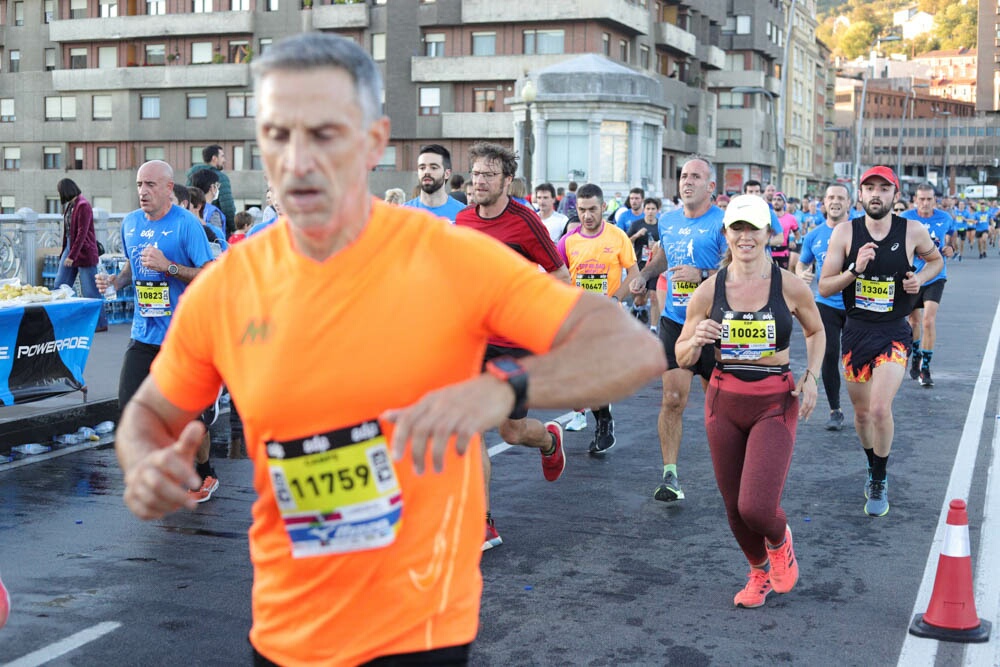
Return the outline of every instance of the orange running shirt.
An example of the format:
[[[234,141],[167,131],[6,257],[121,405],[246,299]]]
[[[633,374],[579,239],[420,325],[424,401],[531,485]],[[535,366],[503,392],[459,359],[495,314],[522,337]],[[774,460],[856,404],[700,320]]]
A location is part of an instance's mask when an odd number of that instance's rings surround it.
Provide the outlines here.
[[[637,263],[634,247],[627,234],[614,225],[603,222],[601,229],[597,235],[590,237],[585,235],[582,226],[561,239],[558,245],[558,251],[569,269],[572,284],[583,289],[607,296],[612,295],[620,288],[622,277],[622,270],[626,270]]]
[[[488,336],[501,334],[536,352],[546,352],[580,293],[542,273],[508,248],[475,231],[455,227],[420,210],[396,207],[374,200],[369,223],[355,243],[320,264],[292,250],[287,220],[231,248],[191,284],[151,372],[160,391],[181,409],[196,410],[212,401],[224,380],[241,414],[258,497],[254,505],[249,547],[254,568],[252,643],[263,656],[282,665],[352,665],[383,655],[427,650],[472,642],[476,634],[482,585],[479,567],[485,506],[479,442],[472,443],[461,458],[450,444],[442,473],[415,474],[409,458],[392,464],[377,431],[391,438],[392,425],[373,421],[386,409],[411,405],[430,390],[478,376]],[[382,297],[402,293],[389,313]]]

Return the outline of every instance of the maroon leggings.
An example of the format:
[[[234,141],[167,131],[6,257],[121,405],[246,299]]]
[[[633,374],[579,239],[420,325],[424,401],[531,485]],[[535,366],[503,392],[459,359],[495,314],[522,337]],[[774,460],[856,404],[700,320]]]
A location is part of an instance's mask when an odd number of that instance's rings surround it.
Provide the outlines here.
[[[711,378],[705,400],[705,424],[717,484],[722,495],[731,529],[740,547],[751,565],[761,564],[767,559],[764,538],[778,544],[784,537],[786,516],[779,504],[792,457],[797,423],[798,399],[789,393],[796,388],[791,373],[772,375],[757,381],[745,381],[716,369]]]

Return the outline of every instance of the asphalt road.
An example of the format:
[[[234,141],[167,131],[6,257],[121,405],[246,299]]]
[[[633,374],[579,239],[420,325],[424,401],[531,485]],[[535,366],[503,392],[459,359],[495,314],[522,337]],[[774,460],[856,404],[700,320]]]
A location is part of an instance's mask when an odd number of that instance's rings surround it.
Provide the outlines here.
[[[979,373],[1000,297],[1000,259],[993,248],[991,258],[952,266],[939,321],[939,339],[933,365],[936,386],[930,391],[907,379],[895,403],[896,437],[889,468],[891,512],[875,520],[863,514],[864,457],[852,427],[833,434],[822,429],[827,409],[823,392],[813,420],[801,426],[783,503],[794,533],[802,577],[792,593],[771,596],[763,609],[734,609],[731,598],[745,581],[746,565],[728,529],[705,443],[700,385],[693,388],[678,472],[688,498],[675,508],[651,499],[661,468],[655,428],[660,391],[658,382],[614,407],[619,445],[602,460],[587,455],[590,432],[567,434],[567,472],[556,484],[543,481],[535,452],[512,447],[493,456],[493,514],[505,544],[483,555],[484,588],[481,630],[472,655],[473,665],[871,665],[897,663],[931,548],[949,478],[975,392],[985,392]],[[122,481],[111,449],[103,447],[0,472],[0,574],[13,595],[14,613],[0,635],[0,664],[39,665],[249,664],[250,586],[246,533],[253,494],[248,461],[215,460],[223,486],[210,503],[158,522],[140,523],[121,504]],[[998,509],[983,519],[1000,384],[1000,367],[995,363],[986,371],[985,429],[971,435],[980,446],[968,498],[974,570],[1000,579],[1000,567],[977,561],[981,531],[1000,521]],[[938,665],[958,665],[970,658],[963,645],[936,644]],[[994,627],[988,656],[967,664],[996,665],[1000,660],[1000,627]],[[799,332],[793,335],[793,369],[804,367],[804,346]],[[844,389],[845,412],[852,417]]]

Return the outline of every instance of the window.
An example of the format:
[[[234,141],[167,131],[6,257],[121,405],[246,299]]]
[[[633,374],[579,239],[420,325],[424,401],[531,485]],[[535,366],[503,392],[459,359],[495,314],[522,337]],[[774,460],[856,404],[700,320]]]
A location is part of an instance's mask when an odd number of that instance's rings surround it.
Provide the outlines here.
[[[63,167],[62,147],[54,146],[43,146],[43,169],[62,169]]]
[[[229,62],[234,63],[247,63],[250,59],[250,47],[248,41],[231,41],[228,46]]]
[[[610,57],[610,33],[602,33],[602,53],[606,56]]]
[[[278,11],[279,7],[279,0],[266,0],[265,5],[265,11]]]
[[[100,0],[99,13],[101,17],[117,17],[118,13],[117,0]]]
[[[743,108],[744,102],[744,96],[742,93],[724,92],[720,92],[718,95],[718,108],[723,109],[736,109]]]
[[[196,42],[191,44],[191,64],[203,64],[212,62],[213,51],[212,42]]]
[[[114,147],[98,147],[97,153],[98,155],[98,170],[113,170],[117,169],[117,149]]]
[[[189,94],[187,97],[187,118],[207,118],[207,99],[205,95],[201,94]]]
[[[0,100],[0,122],[13,122],[16,120],[15,107],[15,100],[12,98],[4,98]]]
[[[231,158],[229,161],[230,170],[234,171],[242,171],[244,168],[244,147],[240,145],[233,147]]]
[[[376,171],[394,171],[396,168],[396,146],[387,146],[382,155],[379,162],[374,169]]]
[[[736,16],[727,16],[722,28],[721,32],[725,35],[730,35],[736,32]]]
[[[547,137],[546,172],[554,181],[566,178],[572,180],[582,180],[586,175],[586,167],[588,163],[589,144],[588,123],[584,120],[549,120],[546,124]],[[570,171],[574,172],[574,176],[570,176]]]
[[[109,196],[94,195],[91,202],[93,209],[102,209],[106,211],[112,211],[112,198]]]
[[[87,69],[87,48],[70,48],[70,69]]]
[[[474,111],[478,113],[486,112],[491,113],[496,111],[496,89],[486,89],[478,88],[474,90]]]
[[[640,177],[652,183],[655,175],[655,169],[660,160],[661,152],[660,144],[656,141],[657,137],[657,129],[654,125],[644,124],[642,131],[642,163]]]
[[[213,4],[214,0],[192,0],[192,13],[211,13],[213,10]]]
[[[160,119],[160,97],[157,95],[145,95],[141,97],[140,119]]]
[[[44,63],[45,71],[51,71],[55,70],[56,66],[56,50],[53,48],[46,48],[44,51]]]
[[[746,68],[745,56],[741,53],[726,53],[725,70],[730,71],[744,71]]]
[[[65,97],[54,96],[45,98],[45,120],[75,120],[76,116],[76,97]]]
[[[472,55],[479,56],[495,55],[496,51],[496,32],[472,32]]]
[[[623,182],[628,181],[628,162],[629,142],[628,129],[629,123],[625,121],[602,121],[600,133],[601,169],[601,182],[608,182],[612,181]]]
[[[384,61],[386,58],[386,33],[375,33],[371,35],[371,54],[374,61]]]
[[[162,147],[145,147],[143,152],[144,156],[144,161],[159,160],[165,160],[165,149]]]
[[[0,214],[15,214],[15,199],[13,195],[0,195]]]
[[[43,17],[44,23],[48,24],[55,19],[55,0],[43,0]]]
[[[525,30],[523,33],[523,53],[527,55],[536,54],[560,54],[564,53],[564,30]]]
[[[746,15],[735,16],[735,30],[736,34],[743,35],[750,34],[752,23],[751,16]]]
[[[111,46],[107,47],[98,47],[98,68],[104,69],[117,68],[118,66],[118,50],[116,46]]]
[[[146,15],[166,15],[166,0],[147,0],[146,5]]]
[[[145,61],[147,65],[165,65],[165,44],[153,44],[145,46]]]
[[[4,170],[11,171],[20,169],[21,151],[20,147],[7,147],[3,149],[3,166]]]
[[[20,71],[20,63],[21,55],[20,50],[11,50],[9,54],[9,72],[16,73]]]
[[[259,43],[259,54],[262,55],[267,52],[273,43],[273,38],[260,38]]]
[[[190,161],[192,166],[199,164],[203,162],[201,153],[202,147],[200,146],[192,146],[190,149]]]
[[[231,118],[254,117],[256,112],[255,105],[255,99],[253,93],[231,93],[227,95],[227,115]]]
[[[440,88],[420,88],[420,116],[440,115]]]
[[[425,52],[425,56],[432,57],[444,57],[445,37],[444,33],[428,33],[424,35]]]
[[[88,4],[87,0],[70,0],[70,19],[85,18],[88,16]]]
[[[24,3],[22,0],[18,0],[13,3],[14,15],[14,26],[24,26]]]
[[[94,120],[112,120],[112,100],[110,95],[94,95],[92,98],[92,116]]]
[[[230,0],[230,11],[250,11],[250,0]]]
[[[49,214],[58,214],[62,212],[62,208],[60,198],[58,197],[47,196],[45,199],[45,212]]]
[[[625,62],[629,62],[630,58],[630,41],[622,39],[619,43],[619,57],[621,61]]]
[[[259,146],[253,143],[250,148],[250,170],[263,170]]]
[[[742,148],[742,130],[738,129],[722,129],[720,128],[718,132],[717,143],[717,148]]]
[[[644,69],[650,69],[650,50],[648,46],[642,45],[640,47],[640,66]]]

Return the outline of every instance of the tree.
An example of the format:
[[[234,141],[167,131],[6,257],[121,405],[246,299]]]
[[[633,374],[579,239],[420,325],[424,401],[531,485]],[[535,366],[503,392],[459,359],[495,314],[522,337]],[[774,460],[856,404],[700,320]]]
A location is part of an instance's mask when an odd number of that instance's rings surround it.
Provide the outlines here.
[[[915,36],[909,43],[910,47],[908,52],[913,56],[932,51],[937,50],[941,48],[940,42],[936,36],[931,32]]]
[[[845,33],[840,37],[839,49],[847,58],[851,59],[867,54],[871,45],[875,41],[876,35],[876,29],[870,22],[864,21],[855,21]]]
[[[977,43],[977,7],[973,5],[954,4],[949,6],[935,16],[935,33],[943,49],[957,49],[963,47],[973,48]]]

